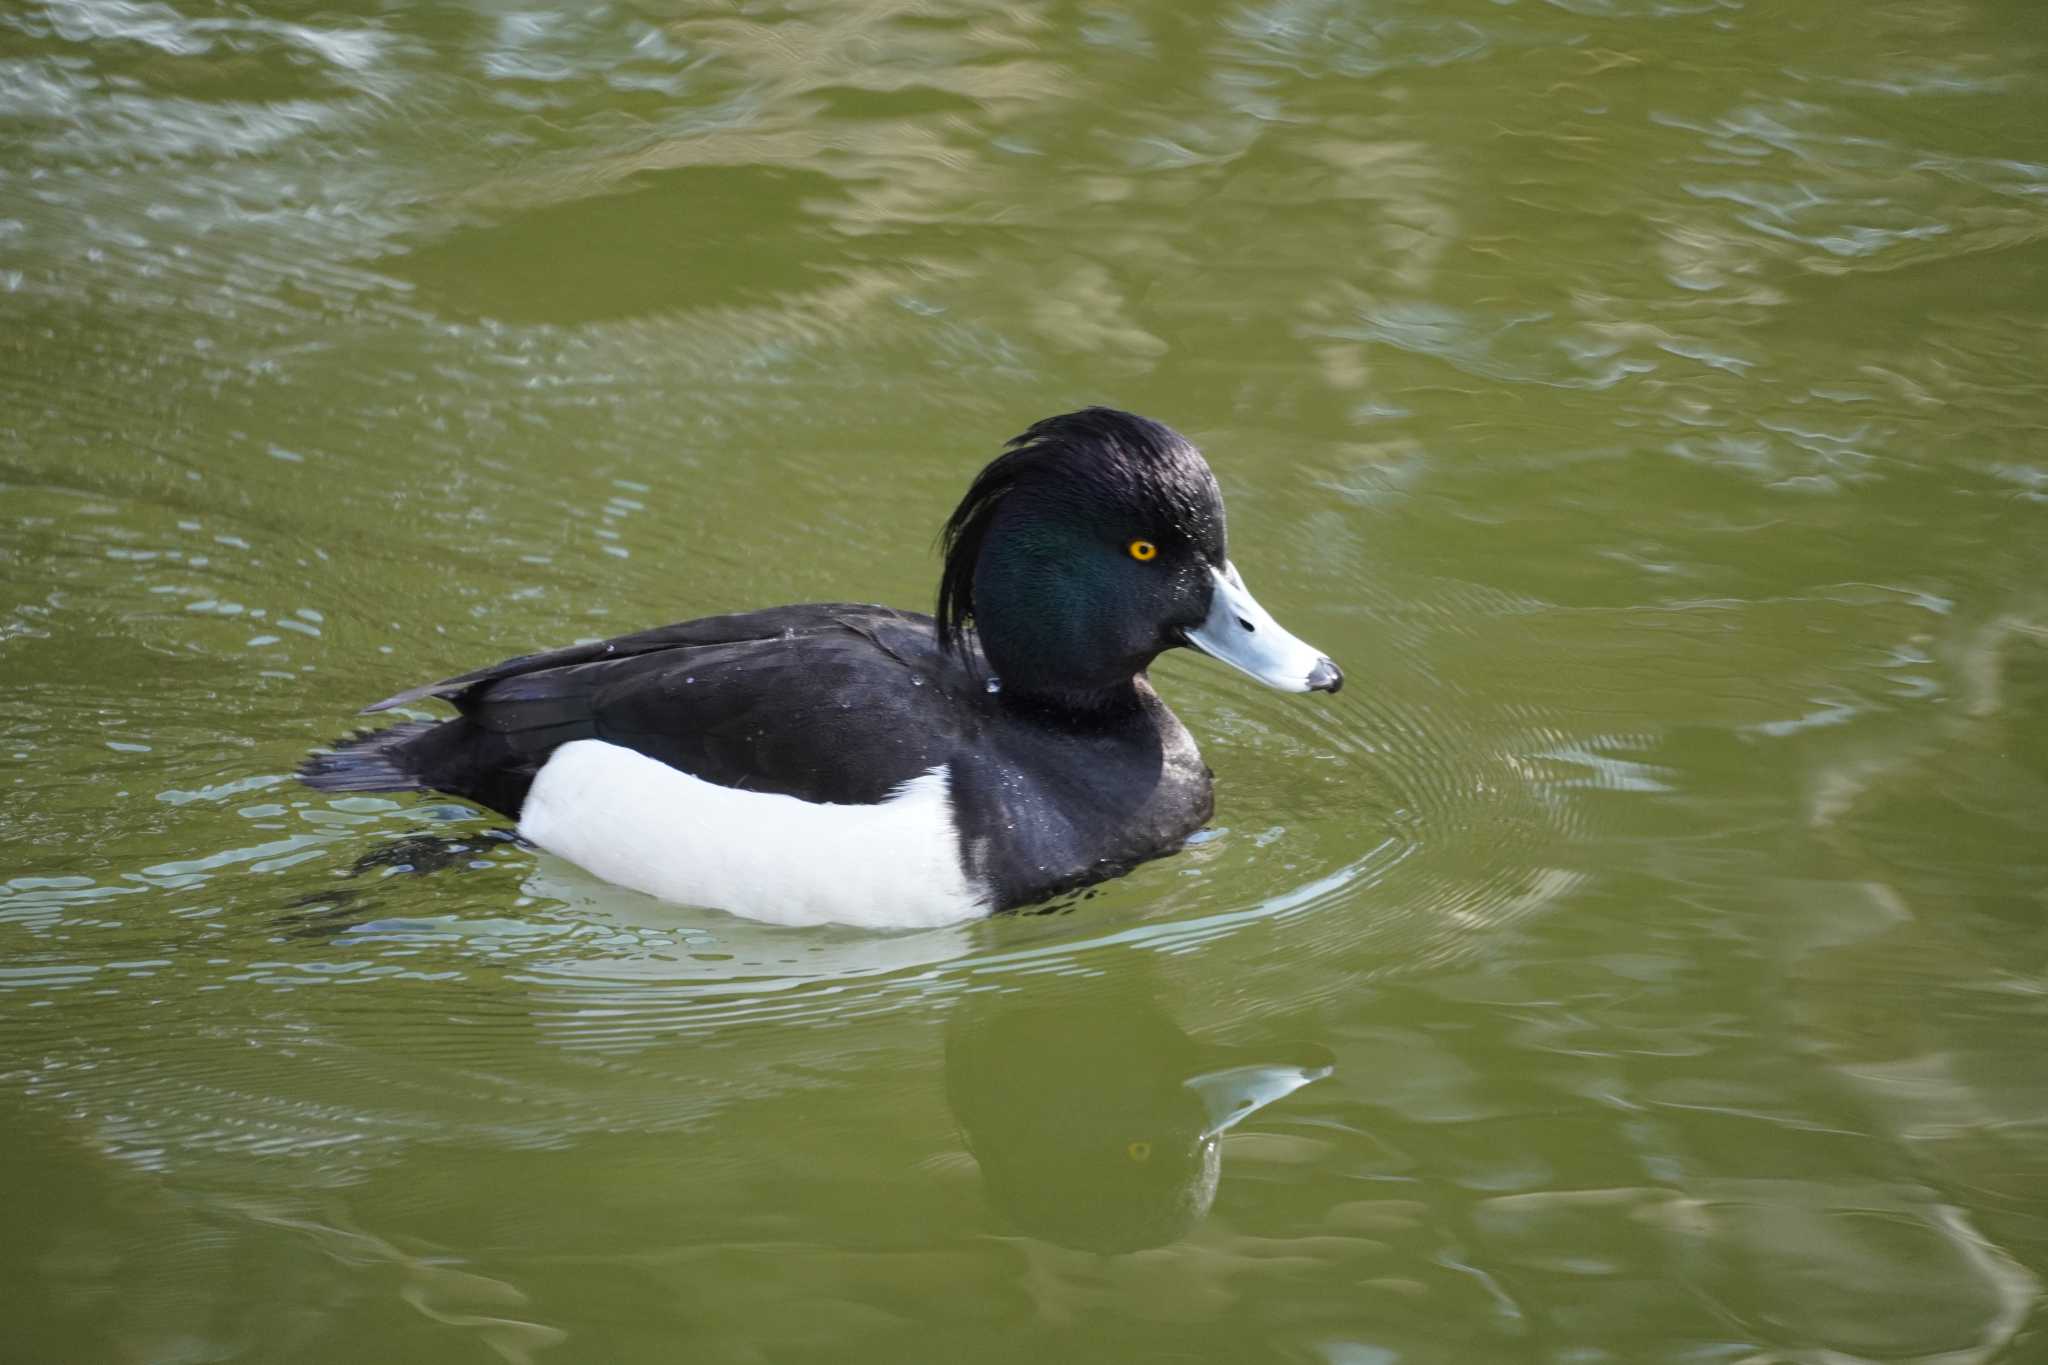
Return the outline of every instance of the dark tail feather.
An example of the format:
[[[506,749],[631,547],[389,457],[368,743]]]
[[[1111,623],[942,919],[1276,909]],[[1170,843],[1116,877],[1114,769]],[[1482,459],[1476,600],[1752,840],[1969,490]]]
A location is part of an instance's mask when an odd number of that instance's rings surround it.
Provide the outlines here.
[[[431,784],[423,772],[426,745],[419,742],[430,733],[441,728],[442,722],[421,721],[403,723],[379,730],[365,730],[336,741],[331,752],[311,754],[298,768],[298,776],[313,788],[336,791],[401,791],[426,789]]]

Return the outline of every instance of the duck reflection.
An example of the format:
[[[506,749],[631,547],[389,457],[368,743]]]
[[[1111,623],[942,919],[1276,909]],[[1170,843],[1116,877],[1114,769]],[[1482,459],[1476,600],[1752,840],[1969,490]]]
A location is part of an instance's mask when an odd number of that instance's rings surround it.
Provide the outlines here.
[[[1138,970],[1084,978],[1039,979],[1029,990],[970,996],[948,1028],[945,1073],[949,1105],[979,1166],[988,1201],[1023,1232],[1074,1249],[1116,1254],[1165,1245],[1182,1237],[1207,1213],[1217,1195],[1224,1132],[1261,1108],[1333,1070],[1329,1051],[1312,1043],[1228,1048],[1192,1038],[1154,1001],[1148,973]]]

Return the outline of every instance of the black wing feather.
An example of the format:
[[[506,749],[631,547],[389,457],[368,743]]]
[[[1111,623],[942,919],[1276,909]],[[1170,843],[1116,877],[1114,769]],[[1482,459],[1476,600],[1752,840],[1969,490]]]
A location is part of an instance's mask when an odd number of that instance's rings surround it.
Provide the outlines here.
[[[462,713],[406,744],[419,785],[462,794],[515,816],[536,773],[560,744],[591,737],[622,745],[712,782],[839,804],[881,801],[898,785],[950,759],[980,726],[987,699],[979,656],[940,651],[931,618],[875,606],[821,604],[706,618],[609,640],[530,655],[403,692],[368,709],[376,711],[429,698],[446,699]]]
[[[855,623],[870,615],[916,621],[917,617],[875,605],[837,603],[783,607],[706,617],[596,642],[588,642],[516,657],[448,679],[416,686],[362,708],[361,714],[371,714],[433,698],[454,701],[463,693],[505,679],[597,661],[607,661],[699,645],[734,644],[817,630],[839,624],[838,617]]]

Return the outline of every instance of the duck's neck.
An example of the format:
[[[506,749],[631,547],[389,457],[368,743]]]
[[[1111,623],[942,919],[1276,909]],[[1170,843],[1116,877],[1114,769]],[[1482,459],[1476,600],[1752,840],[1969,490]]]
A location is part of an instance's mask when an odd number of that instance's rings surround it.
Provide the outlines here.
[[[1143,671],[1123,672],[1076,685],[1077,670],[1045,665],[1041,657],[1029,651],[990,649],[988,637],[976,630],[983,663],[1003,708],[1076,731],[1098,731],[1126,726],[1131,719],[1162,705]]]
[[[1095,723],[1120,718],[1143,708],[1151,692],[1141,664],[1104,667],[1098,655],[1064,639],[1056,629],[1027,631],[1022,641],[1010,629],[1000,613],[995,620],[976,623],[983,654],[1006,704]],[[1046,626],[1044,617],[1030,617],[1025,626]]]
[[[1005,703],[1010,709],[1053,720],[1068,728],[1094,730],[1115,727],[1144,712],[1156,696],[1141,674],[1111,686],[1089,690],[1066,688],[1017,690],[1004,680],[1002,692]]]

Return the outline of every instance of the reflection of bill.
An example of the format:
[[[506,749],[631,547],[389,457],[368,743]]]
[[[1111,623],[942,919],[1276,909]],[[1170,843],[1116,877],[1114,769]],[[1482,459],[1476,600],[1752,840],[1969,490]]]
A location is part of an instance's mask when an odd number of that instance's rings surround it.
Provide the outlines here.
[[[1331,1053],[1311,1043],[1234,1049],[1192,1039],[1150,999],[1142,976],[1120,973],[1104,977],[1043,980],[1024,992],[971,997],[949,1030],[945,1070],[949,1103],[977,1162],[990,1203],[1023,1232],[1075,1249],[1117,1254],[1167,1244],[1185,1235],[1213,1204],[1220,1175],[1222,1133],[1260,1108],[1331,1071]]]

